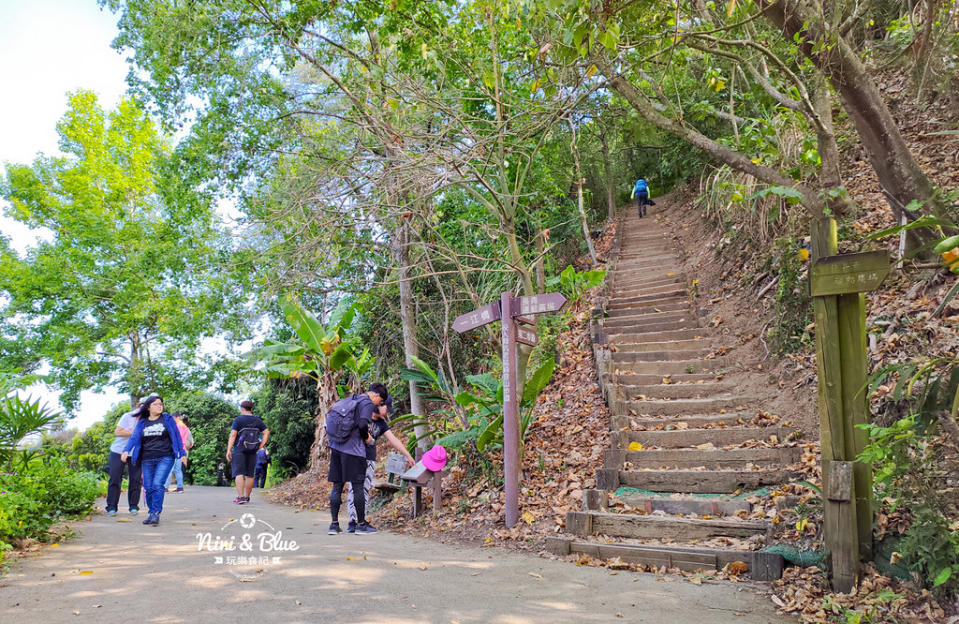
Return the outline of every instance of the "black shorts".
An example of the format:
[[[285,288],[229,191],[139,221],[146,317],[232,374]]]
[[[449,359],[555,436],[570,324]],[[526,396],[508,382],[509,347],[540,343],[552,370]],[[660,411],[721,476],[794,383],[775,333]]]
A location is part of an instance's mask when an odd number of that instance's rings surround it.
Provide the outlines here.
[[[335,483],[341,483],[359,481],[364,481],[367,467],[367,461],[365,457],[356,456],[344,453],[331,448],[330,451],[330,464],[328,476],[328,481]]]
[[[244,451],[235,447],[232,456],[231,464],[233,477],[242,476],[253,477],[255,469],[257,454],[256,450],[250,451]]]

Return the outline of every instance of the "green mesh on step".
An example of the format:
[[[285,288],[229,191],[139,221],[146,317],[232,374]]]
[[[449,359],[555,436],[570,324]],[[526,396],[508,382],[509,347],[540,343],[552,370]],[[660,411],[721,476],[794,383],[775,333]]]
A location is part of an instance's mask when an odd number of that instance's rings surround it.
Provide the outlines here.
[[[878,571],[882,574],[888,576],[908,580],[912,578],[909,569],[902,562],[891,563],[892,554],[898,550],[900,539],[893,537],[888,537],[880,542],[874,542],[873,560]]]
[[[786,544],[775,544],[763,549],[763,552],[782,555],[785,560],[791,564],[803,567],[815,566],[824,567],[824,563],[828,552],[824,550],[801,550],[793,546]]]
[[[714,499],[720,499],[733,501],[740,500],[752,496],[764,496],[770,493],[769,488],[761,488],[756,490],[741,493],[735,496],[719,493],[683,493],[682,496],[688,498],[709,500]],[[616,497],[631,496],[642,496],[652,498],[661,498],[668,499],[673,497],[676,493],[667,493],[651,491],[632,487],[622,487],[613,492]]]

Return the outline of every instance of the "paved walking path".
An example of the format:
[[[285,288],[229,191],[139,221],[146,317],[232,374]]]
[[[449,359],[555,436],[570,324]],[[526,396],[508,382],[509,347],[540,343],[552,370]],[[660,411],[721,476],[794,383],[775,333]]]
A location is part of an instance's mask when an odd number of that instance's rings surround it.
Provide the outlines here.
[[[456,623],[607,622],[783,623],[795,620],[776,614],[771,602],[742,585],[723,583],[695,585],[682,578],[620,572],[614,575],[608,569],[584,567],[495,548],[456,547],[387,532],[370,535],[327,536],[328,512],[302,512],[265,502],[257,490],[250,505],[232,505],[233,491],[225,488],[190,487],[185,493],[168,495],[159,527],[142,526],[142,517],[96,515],[91,521],[72,525],[78,536],[53,548],[44,546],[41,555],[16,562],[0,580],[0,621],[10,624],[73,622],[229,622],[310,623],[323,622]],[[237,547],[249,533],[252,551],[216,552],[198,550],[198,535],[209,537],[211,547],[235,535]],[[278,533],[282,541],[295,540],[298,550],[266,552],[270,538],[261,546],[258,535]],[[229,565],[227,557],[255,557],[254,565]],[[262,557],[277,557],[279,562],[264,563]]]

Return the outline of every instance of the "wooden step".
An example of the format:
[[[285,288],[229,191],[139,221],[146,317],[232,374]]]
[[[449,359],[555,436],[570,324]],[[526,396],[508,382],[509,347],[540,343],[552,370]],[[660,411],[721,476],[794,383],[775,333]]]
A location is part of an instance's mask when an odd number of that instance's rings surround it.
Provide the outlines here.
[[[668,267],[655,270],[651,270],[642,274],[638,272],[620,273],[614,274],[610,279],[611,288],[614,292],[651,290],[665,286],[670,286],[674,288],[677,283],[685,287],[686,279],[684,274]]]
[[[731,391],[736,387],[732,384],[727,382],[713,382],[708,383],[690,384],[680,384],[632,385],[617,385],[616,395],[623,400],[630,400],[642,397],[649,399],[665,398],[680,399],[709,396]]]
[[[728,565],[735,562],[746,563],[749,575],[753,580],[770,582],[781,579],[785,563],[783,555],[758,551],[730,550],[659,545],[595,543],[560,537],[547,537],[544,545],[547,551],[558,556],[581,554],[604,560],[613,560],[669,569],[677,569],[688,572],[709,572],[722,570]]]
[[[695,515],[699,516],[708,515],[717,517],[734,516],[739,512],[752,513],[752,505],[745,500],[749,494],[743,493],[735,496],[727,495],[713,495],[703,496],[675,494],[659,494],[631,488],[620,488],[616,493],[616,499],[635,509],[644,510],[648,515],[658,511],[671,515]],[[595,511],[608,511],[605,506]],[[594,499],[600,498],[594,495]]]
[[[663,383],[638,386],[622,385],[617,384],[616,395],[623,400],[637,399],[643,397],[650,399],[689,399],[695,397],[709,396],[732,391],[737,386],[725,381],[709,381],[709,382],[690,384]]]
[[[614,345],[613,350],[620,353],[658,352],[675,351],[683,351],[701,349],[710,341],[701,338],[699,339],[689,339],[669,341],[651,341],[631,343],[622,343],[618,342]]]
[[[669,300],[656,300],[644,302],[640,302],[626,306],[606,309],[606,318],[615,318],[623,316],[628,316],[643,315],[652,313],[694,311],[694,307],[690,305],[689,301],[682,297]]]
[[[802,473],[784,469],[736,470],[614,470],[601,469],[596,472],[597,488],[610,490],[623,486],[639,488],[660,492],[695,493],[732,493],[740,490],[753,489],[769,485],[779,485],[800,478]]]
[[[779,442],[785,441],[797,430],[793,427],[774,426],[772,427],[738,427],[703,429],[692,429],[665,431],[625,431],[612,434],[618,440],[614,448],[627,448],[630,442],[639,442],[645,447],[672,448],[687,448],[709,443],[717,447],[740,445],[750,440],[769,440],[774,435]]]
[[[763,467],[790,465],[800,460],[801,451],[799,447],[777,448],[719,449],[703,450],[686,448],[678,449],[652,449],[640,451],[633,451],[608,449],[604,453],[604,469],[622,469],[626,462],[630,462],[634,469],[657,469],[665,467],[681,469],[703,467],[710,469],[721,469],[744,470],[748,464]]]
[[[616,413],[628,412],[638,415],[668,415],[679,414],[686,415],[719,413],[723,410],[737,410],[757,401],[757,397],[742,396],[686,398],[671,400],[650,399],[646,400],[631,400],[617,401],[617,405],[612,408]]]
[[[621,362],[616,358],[617,354],[613,352],[611,362],[612,370],[619,369],[624,374],[650,374],[664,376],[710,371],[729,366],[732,362],[724,358],[684,360],[668,361],[636,362]]]
[[[640,290],[644,288],[656,288],[666,286],[674,288],[681,288],[685,294],[686,279],[683,275],[667,275],[660,277],[656,277],[640,280],[630,279],[627,290]],[[619,289],[619,282],[623,280],[624,276],[618,276],[614,274],[607,277],[607,282],[613,292]]]
[[[644,350],[632,350],[614,349],[611,355],[611,361],[622,367],[632,362],[680,361],[696,360],[703,358],[711,353],[711,349],[701,346],[702,347],[691,349]]]
[[[656,343],[666,341],[691,340],[698,340],[710,337],[709,329],[697,327],[693,328],[652,332],[635,332],[612,330],[607,331],[610,343],[618,346],[625,345]]]
[[[634,310],[624,314],[602,318],[604,327],[611,328],[622,326],[642,325],[672,321],[699,320],[698,310],[684,305],[680,310],[673,310],[659,311],[650,308]]]
[[[648,271],[659,270],[662,268],[674,267],[678,274],[679,270],[677,267],[678,262],[678,258],[676,254],[672,252],[667,252],[654,255],[647,255],[640,258],[622,260],[618,259],[615,266],[615,270],[618,275],[638,273],[641,274]]]
[[[686,541],[708,539],[718,537],[747,538],[756,535],[768,535],[771,530],[771,524],[764,521],[752,521],[713,519],[708,520],[626,513],[616,513],[593,511],[576,511],[567,513],[566,524],[566,531],[574,535],[586,536],[591,535],[605,535],[644,539],[666,539]]]
[[[645,427],[649,430],[660,430],[671,431],[683,426],[684,430],[701,428],[720,425],[728,427],[749,427],[756,414],[750,411],[731,411],[724,414],[694,415],[679,414],[675,415],[664,415],[649,417],[624,416],[636,431]],[[763,425],[753,426],[758,430],[764,429]]]
[[[620,297],[610,302],[606,307],[607,314],[611,315],[617,311],[631,309],[648,308],[650,307],[655,308],[667,305],[683,304],[689,306],[689,300],[684,290],[677,289],[670,293],[656,293],[649,295],[641,295],[626,298]]]
[[[609,376],[609,383],[628,385],[645,385],[661,383],[665,376],[675,383],[715,380],[717,376],[715,372],[711,372],[668,374],[644,373],[640,374],[627,372],[629,364],[622,367],[612,367],[612,371]],[[615,372],[619,368],[620,372]]]
[[[614,321],[608,325],[603,321],[602,326],[608,334],[624,333],[635,334],[651,333],[660,334],[663,332],[675,330],[700,328],[699,319],[691,315],[687,320],[651,321],[646,322],[628,321]]]

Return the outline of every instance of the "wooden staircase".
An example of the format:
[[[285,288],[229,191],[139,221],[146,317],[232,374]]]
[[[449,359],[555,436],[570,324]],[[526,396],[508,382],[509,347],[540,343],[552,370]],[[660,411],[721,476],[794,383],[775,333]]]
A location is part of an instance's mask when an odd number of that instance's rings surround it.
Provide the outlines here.
[[[693,571],[716,571],[733,562],[747,565],[752,579],[773,580],[782,576],[782,556],[761,551],[773,527],[763,518],[756,518],[749,500],[757,493],[800,477],[787,467],[800,460],[800,448],[784,444],[800,435],[793,427],[783,426],[760,410],[764,397],[743,395],[729,378],[742,373],[756,363],[738,361],[735,355],[716,350],[715,330],[704,325],[668,232],[650,214],[640,220],[628,209],[618,230],[607,277],[606,294],[593,314],[592,335],[601,385],[611,411],[611,444],[596,475],[596,488],[584,492],[584,509],[567,514],[566,536],[548,540],[547,549],[556,554],[582,553],[601,558]],[[736,540],[736,549],[722,546]]]

